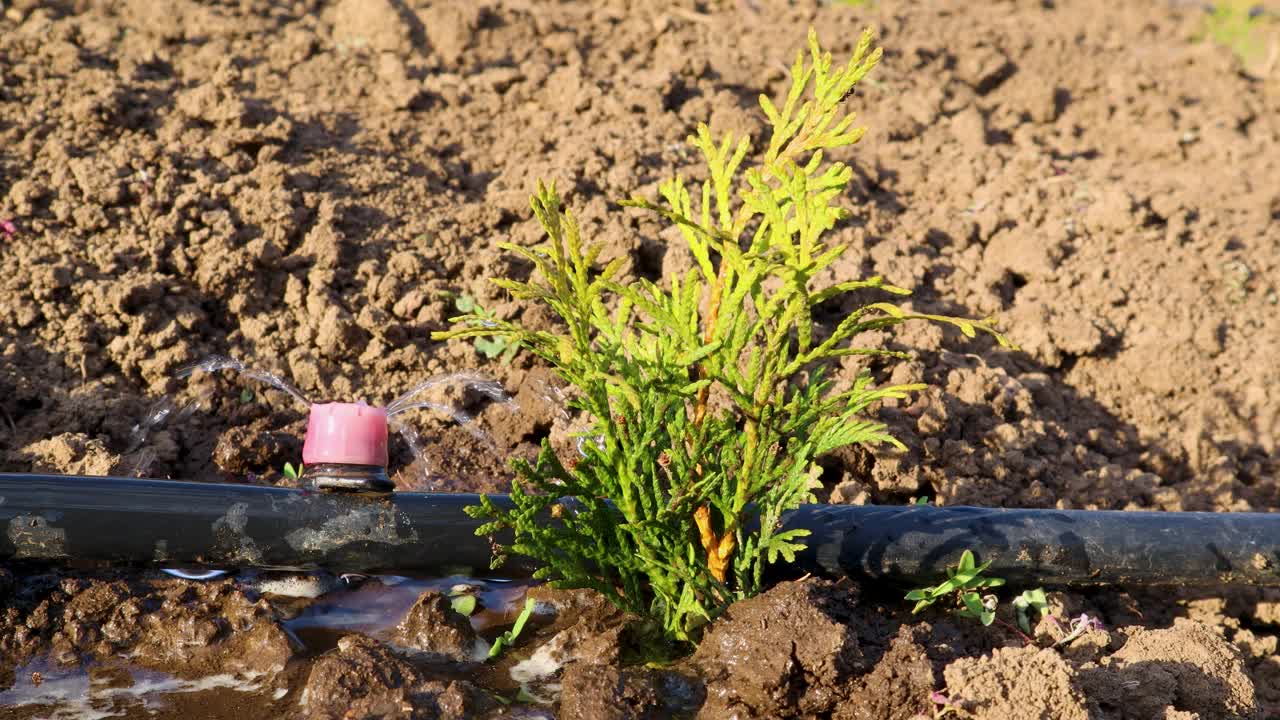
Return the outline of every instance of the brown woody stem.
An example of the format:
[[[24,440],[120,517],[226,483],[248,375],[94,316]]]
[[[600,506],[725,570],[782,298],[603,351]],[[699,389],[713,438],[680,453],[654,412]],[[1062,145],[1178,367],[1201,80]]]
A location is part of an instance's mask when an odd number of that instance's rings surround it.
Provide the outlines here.
[[[694,512],[694,519],[699,531],[701,544],[706,554],[708,568],[717,581],[723,583],[727,575],[727,567],[735,544],[733,532],[727,532],[724,536],[717,538],[712,525],[710,507],[702,504]],[[713,340],[722,298],[722,290],[728,265],[722,262],[717,278],[712,286],[708,301],[707,316],[703,331],[703,341],[708,344]],[[709,396],[710,387],[706,386],[699,390],[696,400],[693,419],[694,428],[700,426],[705,417]],[[706,376],[705,366],[699,365],[699,378],[703,380]],[[701,476],[701,464],[695,466],[695,471]]]

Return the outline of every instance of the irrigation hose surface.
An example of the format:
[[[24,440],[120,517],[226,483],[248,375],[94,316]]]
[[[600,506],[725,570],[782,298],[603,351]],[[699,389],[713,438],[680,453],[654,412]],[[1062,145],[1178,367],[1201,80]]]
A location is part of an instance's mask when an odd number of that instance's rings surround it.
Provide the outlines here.
[[[470,494],[395,493],[373,496],[233,484],[36,474],[0,474],[0,560],[296,569],[323,568],[338,572],[429,572],[460,565],[481,570],[489,566],[493,542],[504,543],[510,539],[476,537],[479,522],[463,512],[478,499]],[[936,582],[967,548],[982,562],[992,562],[987,575],[1041,585],[1207,585],[1230,584],[1280,585],[1280,513],[1135,512],[972,508],[968,507],[807,505],[785,516],[784,527],[809,529],[808,549],[797,555],[794,571],[916,585]],[[533,568],[514,557],[510,572],[527,572]]]

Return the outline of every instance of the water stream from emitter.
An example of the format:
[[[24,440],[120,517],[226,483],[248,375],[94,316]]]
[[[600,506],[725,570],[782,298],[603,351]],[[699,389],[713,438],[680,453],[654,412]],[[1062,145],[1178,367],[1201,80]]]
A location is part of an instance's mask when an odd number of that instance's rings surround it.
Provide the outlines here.
[[[389,426],[401,436],[409,447],[419,468],[419,481],[422,489],[433,489],[432,471],[427,462],[427,454],[420,433],[416,427],[405,422],[403,415],[415,410],[429,410],[447,417],[484,444],[486,448],[495,453],[500,451],[489,434],[484,430],[476,426],[475,417],[461,408],[446,403],[423,399],[421,396],[433,390],[459,386],[466,390],[477,392],[504,407],[510,412],[517,412],[519,407],[514,398],[494,379],[473,371],[468,370],[434,376],[422,381],[388,403],[386,407]]]
[[[518,404],[497,380],[472,370],[463,370],[434,376],[421,381],[386,404],[389,427],[400,435],[408,446],[418,473],[414,488],[429,490],[435,486],[433,479],[434,472],[428,461],[429,454],[420,431],[407,421],[407,413],[426,410],[447,418],[466,430],[492,452],[497,453],[499,449],[491,436],[477,424],[474,415],[459,407],[422,397],[431,391],[456,387],[475,392],[513,412],[520,410]],[[208,391],[181,405],[171,396],[163,396],[132,429],[126,455],[133,455],[130,476],[144,477],[155,459],[155,452],[145,445],[151,434],[171,422],[181,422],[208,405],[213,396],[213,391]],[[210,374],[229,370],[240,376],[262,383],[281,392],[307,410],[313,404],[306,394],[278,374],[266,371],[235,358],[223,355],[213,355],[185,366],[175,374],[178,379],[190,379],[198,373]]]

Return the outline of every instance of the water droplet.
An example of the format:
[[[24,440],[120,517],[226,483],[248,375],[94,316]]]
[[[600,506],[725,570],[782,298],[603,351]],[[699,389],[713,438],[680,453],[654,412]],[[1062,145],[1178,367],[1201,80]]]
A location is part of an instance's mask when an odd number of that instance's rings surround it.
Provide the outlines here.
[[[163,426],[171,417],[175,417],[180,421],[189,418],[209,400],[213,393],[207,392],[199,395],[194,399],[181,407],[177,406],[171,397],[166,396],[154,403],[139,423],[135,424],[130,433],[130,440],[125,454],[137,453],[133,461],[133,467],[129,475],[142,478],[156,457],[154,450],[142,447],[153,431]]]

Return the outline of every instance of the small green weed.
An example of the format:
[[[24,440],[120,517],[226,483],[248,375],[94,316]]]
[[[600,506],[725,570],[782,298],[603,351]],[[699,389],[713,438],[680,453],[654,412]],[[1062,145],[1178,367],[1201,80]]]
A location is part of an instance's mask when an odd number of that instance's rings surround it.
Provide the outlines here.
[[[480,354],[491,360],[501,357],[503,362],[509,362],[520,346],[505,336],[477,336],[473,338],[473,345]],[[491,311],[485,309],[472,297],[466,294],[462,294],[456,297],[454,305],[458,312],[492,322],[497,320],[496,315]]]
[[[453,610],[465,616],[471,616],[475,611],[477,607],[477,599],[474,594],[466,593],[455,593],[450,595],[450,602]]]
[[[906,595],[904,599],[917,601],[911,613],[915,614],[941,600],[956,598],[959,605],[957,613],[962,616],[978,619],[984,626],[989,626],[995,619],[996,599],[994,595],[983,595],[980,591],[1004,585],[1004,579],[983,577],[982,574],[991,562],[976,565],[972,551],[965,550],[957,566],[947,569],[948,579],[939,585],[913,590]]]
[[[495,640],[489,652],[488,659],[492,660],[498,658],[506,648],[514,644],[536,607],[536,601],[532,598],[527,598],[524,608],[516,620],[511,630],[506,631]]]
[[[1013,600],[1018,625],[1024,633],[1030,634],[1032,631],[1031,614],[1032,610],[1038,615],[1043,616],[1048,608],[1048,601],[1043,587],[1032,590],[1026,590]]]
[[[1262,59],[1270,46],[1276,42],[1280,22],[1277,17],[1252,0],[1219,0],[1207,6],[1203,30],[1197,39],[1207,38],[1218,44],[1231,49],[1243,63],[1249,64]]]

